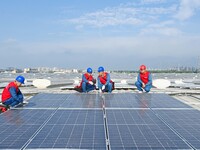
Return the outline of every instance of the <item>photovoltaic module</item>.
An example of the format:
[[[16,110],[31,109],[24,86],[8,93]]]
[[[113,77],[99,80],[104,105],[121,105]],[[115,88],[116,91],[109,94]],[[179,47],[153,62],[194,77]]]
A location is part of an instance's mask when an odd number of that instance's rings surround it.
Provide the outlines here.
[[[81,94],[39,94],[31,98],[28,104],[22,107],[17,107],[6,112],[0,115],[0,134],[4,136],[0,136],[0,149],[74,149],[103,149],[107,150],[111,149],[115,150],[136,149],[200,149],[200,112],[197,110],[165,94],[149,94],[145,93],[141,94],[131,93],[107,94]]]

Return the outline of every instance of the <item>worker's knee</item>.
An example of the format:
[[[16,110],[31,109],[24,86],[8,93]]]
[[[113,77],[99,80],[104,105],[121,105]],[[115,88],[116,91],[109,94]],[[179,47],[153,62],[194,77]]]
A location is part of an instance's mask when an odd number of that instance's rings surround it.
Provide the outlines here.
[[[152,86],[149,85],[144,88],[144,89],[147,93],[151,91],[150,90]]]
[[[85,87],[86,86],[86,82],[82,82],[82,87]]]
[[[141,87],[142,86],[140,82],[136,81],[135,84],[137,87]]]

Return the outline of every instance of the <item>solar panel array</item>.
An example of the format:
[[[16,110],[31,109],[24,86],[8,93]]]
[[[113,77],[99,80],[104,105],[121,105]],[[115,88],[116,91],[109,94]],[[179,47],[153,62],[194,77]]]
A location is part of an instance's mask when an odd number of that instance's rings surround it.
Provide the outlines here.
[[[129,93],[119,94],[105,94],[101,95],[97,94],[39,94],[30,99],[28,104],[25,106],[12,109],[0,115],[0,145],[0,149],[85,149],[103,149],[107,150],[111,149],[115,150],[116,149],[122,150],[123,149],[200,149],[200,112],[189,106],[165,94],[149,94],[145,93],[141,94]]]

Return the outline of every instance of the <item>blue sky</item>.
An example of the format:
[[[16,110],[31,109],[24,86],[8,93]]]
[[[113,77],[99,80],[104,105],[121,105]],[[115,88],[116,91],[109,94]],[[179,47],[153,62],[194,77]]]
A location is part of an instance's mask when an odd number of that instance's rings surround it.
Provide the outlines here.
[[[200,0],[136,0],[132,1],[128,0],[110,0],[106,1],[98,0],[27,0],[0,0],[0,49],[1,53],[0,68],[13,67],[23,68],[26,67],[37,67],[41,66],[84,69],[90,66],[95,69],[99,66],[103,66],[107,69],[112,70],[121,69],[136,70],[140,64],[145,64],[151,68],[162,68],[180,66],[197,66],[197,59],[200,54]]]

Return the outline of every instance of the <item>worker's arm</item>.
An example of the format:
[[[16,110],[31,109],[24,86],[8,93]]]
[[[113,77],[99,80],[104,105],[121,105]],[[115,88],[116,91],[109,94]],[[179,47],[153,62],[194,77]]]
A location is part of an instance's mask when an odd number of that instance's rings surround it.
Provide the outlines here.
[[[137,81],[142,84],[143,83],[140,77],[140,74],[138,74]]]
[[[110,74],[107,74],[107,80],[105,85],[108,85],[110,82]]]
[[[17,93],[15,88],[13,87],[12,86],[9,90],[10,92],[12,97],[16,100],[20,102],[23,100],[23,96],[20,90],[19,89],[19,93]]]
[[[149,73],[148,82],[146,85],[151,85],[152,83],[152,75],[150,74]]]
[[[97,78],[98,82],[98,88],[100,89],[102,87],[102,83],[100,82],[100,78],[99,77]]]
[[[84,74],[82,76],[82,81],[88,83],[88,80],[86,78]]]

